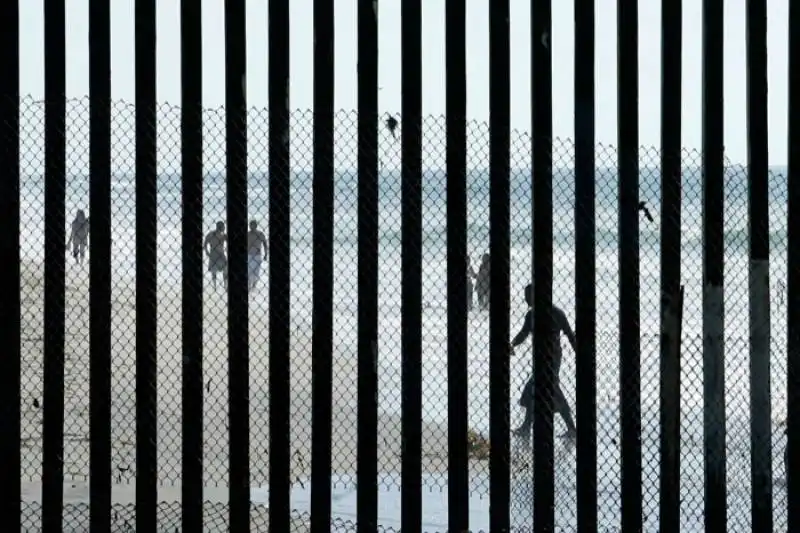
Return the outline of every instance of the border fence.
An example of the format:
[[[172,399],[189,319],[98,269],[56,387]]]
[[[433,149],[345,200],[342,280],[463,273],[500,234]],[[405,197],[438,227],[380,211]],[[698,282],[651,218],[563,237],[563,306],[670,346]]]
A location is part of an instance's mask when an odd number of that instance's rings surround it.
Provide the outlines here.
[[[45,0],[45,99],[19,95],[19,1],[0,7],[2,148],[0,152],[0,257],[0,362],[0,485],[12,492],[0,502],[0,521],[11,530],[35,531],[580,531],[796,531],[800,523],[800,477],[787,475],[798,468],[800,345],[800,185],[796,176],[800,146],[800,6],[789,2],[789,166],[768,168],[766,0],[747,2],[748,163],[731,165],[723,148],[723,1],[703,1],[703,146],[700,152],[681,149],[681,1],[662,2],[662,146],[642,149],[638,137],[638,17],[636,0],[618,0],[619,145],[598,147],[594,134],[595,2],[575,0],[575,140],[553,138],[550,1],[532,2],[532,131],[510,128],[509,0],[490,1],[490,122],[467,120],[465,1],[446,0],[446,117],[422,116],[421,0],[402,0],[402,111],[386,115],[378,110],[377,2],[358,1],[358,110],[334,111],[334,1],[314,1],[314,111],[289,110],[289,0],[269,0],[269,112],[248,108],[245,91],[245,0],[226,1],[226,106],[221,111],[202,108],[201,2],[181,2],[182,101],[179,107],[156,103],[155,0],[136,0],[136,98],[133,104],[110,100],[110,2],[90,0],[90,94],[84,99],[65,99],[65,2]],[[552,342],[553,305],[562,309],[575,332],[562,361]],[[533,374],[532,440],[511,432],[523,412],[519,395]],[[532,340],[510,352],[508,343],[527,319],[523,287],[532,284]],[[575,413],[576,438],[563,440],[555,396],[561,390]]]

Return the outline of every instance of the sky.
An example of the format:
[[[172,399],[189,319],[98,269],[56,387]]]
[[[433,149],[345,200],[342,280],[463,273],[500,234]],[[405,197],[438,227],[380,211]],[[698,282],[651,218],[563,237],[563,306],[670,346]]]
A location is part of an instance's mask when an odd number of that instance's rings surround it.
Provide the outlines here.
[[[725,0],[725,153],[735,163],[747,161],[746,127],[746,75],[745,0]],[[768,7],[770,165],[783,165],[787,161],[788,0],[769,0]],[[661,64],[660,1],[639,2],[639,112],[641,145],[656,147],[660,145],[660,70]],[[616,0],[596,0],[596,134],[598,143],[617,144],[616,64]],[[554,1],[551,45],[553,56],[553,135],[570,139],[573,135],[573,67],[574,33],[572,1]],[[700,149],[702,125],[701,76],[702,1],[683,2],[683,146]],[[486,122],[489,112],[488,0],[467,0],[468,116]],[[512,129],[530,131],[530,1],[510,0],[511,84]],[[423,112],[427,115],[443,115],[445,110],[445,73],[444,0],[423,1]],[[313,0],[291,0],[291,108],[301,110],[313,109]],[[357,108],[357,0],[335,0],[335,106],[346,111]],[[381,111],[400,112],[401,92],[400,0],[379,0],[379,104]],[[158,101],[180,103],[180,49],[179,0],[157,0]],[[134,0],[112,2],[112,97],[134,102]],[[203,1],[204,102],[212,108],[224,105],[224,1]],[[247,0],[247,99],[250,106],[267,107],[267,53],[267,0]],[[43,97],[43,3],[39,1],[21,2],[21,94]],[[88,94],[88,0],[67,0],[67,97],[80,97]]]

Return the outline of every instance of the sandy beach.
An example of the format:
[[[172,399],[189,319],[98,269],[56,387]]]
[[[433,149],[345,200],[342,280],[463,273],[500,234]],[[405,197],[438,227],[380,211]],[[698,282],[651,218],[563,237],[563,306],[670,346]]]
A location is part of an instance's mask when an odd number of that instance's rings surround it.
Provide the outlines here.
[[[89,471],[89,267],[75,265],[69,257],[66,280],[64,474],[68,488],[74,488],[71,498],[77,502],[89,497],[79,487],[87,486]],[[158,443],[160,499],[168,502],[179,499],[181,476],[181,297],[179,279],[159,281],[158,322]],[[112,464],[115,489],[114,500],[125,504],[133,496],[124,487],[133,485],[135,475],[135,292],[132,281],[112,281]],[[22,401],[22,477],[27,501],[36,502],[41,473],[42,439],[43,302],[43,265],[22,262],[22,322],[23,326]],[[226,487],[229,451],[227,425],[227,319],[225,293],[212,291],[207,279],[204,300],[204,387],[205,483],[209,497],[214,487]],[[269,482],[268,308],[266,287],[261,287],[250,307],[250,362],[251,486],[262,486]],[[292,475],[299,483],[310,475],[311,449],[311,337],[310,310],[292,309]],[[356,481],[357,365],[355,354],[336,349],[334,364],[332,465],[335,484]],[[398,415],[381,414],[379,421],[379,472],[392,472],[400,469],[401,427]],[[446,474],[447,427],[434,424],[423,424],[423,467],[426,472]],[[474,461],[473,469],[489,469],[486,461]],[[225,501],[225,489],[211,500]]]

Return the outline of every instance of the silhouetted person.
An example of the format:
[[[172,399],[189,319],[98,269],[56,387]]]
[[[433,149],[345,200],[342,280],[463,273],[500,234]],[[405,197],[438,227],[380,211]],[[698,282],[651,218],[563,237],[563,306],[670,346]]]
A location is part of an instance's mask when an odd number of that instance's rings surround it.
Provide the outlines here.
[[[560,414],[568,429],[561,437],[574,438],[576,433],[576,429],[570,408],[559,384],[559,374],[562,357],[560,338],[561,333],[564,333],[573,349],[575,350],[575,335],[563,311],[553,304],[552,308],[551,323],[552,328],[546,342],[552,351],[553,374],[554,384],[553,390],[554,412]],[[519,402],[526,410],[525,420],[520,427],[514,431],[517,436],[527,437],[532,425],[535,394],[533,377],[530,378],[523,390]],[[529,335],[533,334],[534,321],[533,314],[533,288],[530,284],[525,287],[525,299],[529,307],[523,326],[511,342],[508,352],[513,353],[515,347],[523,343]]]
[[[250,223],[250,229],[248,233],[248,285],[250,290],[255,288],[259,280],[262,260],[266,260],[268,251],[268,245],[267,240],[263,232],[258,229],[258,223],[253,219]]]
[[[479,309],[488,309],[489,305],[490,287],[490,255],[487,253],[482,256],[482,260],[476,278],[475,288],[477,293]]]
[[[72,254],[77,263],[83,264],[87,247],[90,228],[89,223],[89,218],[85,216],[84,211],[79,209],[71,225],[70,235],[67,244],[67,250],[72,245]]]
[[[225,233],[225,223],[220,221],[216,223],[216,228],[207,234],[204,243],[204,248],[209,260],[209,264],[208,269],[212,276],[212,282],[215,290],[217,286],[217,274],[221,272],[223,280],[223,286],[227,288],[227,265],[226,250],[227,236]]]

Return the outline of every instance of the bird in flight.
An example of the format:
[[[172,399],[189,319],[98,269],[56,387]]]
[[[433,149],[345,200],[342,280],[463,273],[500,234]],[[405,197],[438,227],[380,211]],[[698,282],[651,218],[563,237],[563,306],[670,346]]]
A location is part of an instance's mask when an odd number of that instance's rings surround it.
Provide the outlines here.
[[[653,222],[655,220],[654,219],[648,208],[646,204],[646,202],[642,201],[638,203],[638,210],[641,211],[649,222]]]
[[[385,120],[385,124],[387,128],[394,138],[396,138],[396,129],[398,125],[398,122],[396,118],[390,115],[389,115],[387,119]]]

